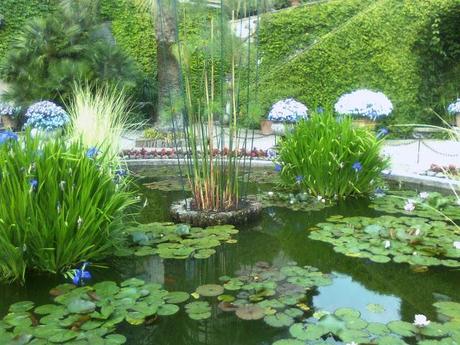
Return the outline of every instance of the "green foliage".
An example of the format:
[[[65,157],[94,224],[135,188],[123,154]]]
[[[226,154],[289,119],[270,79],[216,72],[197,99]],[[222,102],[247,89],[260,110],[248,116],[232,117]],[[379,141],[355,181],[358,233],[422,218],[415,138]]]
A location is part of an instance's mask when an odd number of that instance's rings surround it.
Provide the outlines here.
[[[279,151],[279,160],[282,165],[281,176],[282,184],[288,187],[295,186],[316,196],[331,198],[336,196],[341,198],[356,195],[372,193],[379,184],[381,172],[387,167],[388,162],[380,157],[380,150],[383,142],[378,140],[374,134],[366,129],[353,127],[352,120],[348,117],[338,121],[331,114],[313,115],[311,119],[298,123],[281,143]],[[356,163],[360,163],[360,167],[355,167]]]
[[[69,100],[73,84],[76,80],[97,81],[115,84],[128,90],[133,90],[138,75],[130,62],[121,51],[104,36],[103,30],[97,23],[97,3],[81,0],[73,3],[62,2],[56,12],[45,17],[32,19],[24,28],[22,34],[15,38],[13,42],[2,67],[2,73],[9,84],[8,97],[20,104],[28,104],[40,99],[47,99],[56,101]]]
[[[41,16],[55,11],[57,0],[51,0],[47,1],[39,0],[2,0],[0,3],[0,16],[3,17],[4,25],[0,27],[0,61],[4,58],[12,41],[21,31],[24,25],[32,18]]]
[[[134,202],[131,193],[127,192],[127,181],[117,176],[104,153],[99,154],[92,158],[88,157],[85,147],[79,143],[68,144],[65,139],[57,138],[42,141],[39,137],[33,138],[27,132],[25,137],[19,141],[10,140],[0,146],[0,197],[2,201],[0,207],[0,279],[24,281],[28,270],[52,272],[63,272],[71,266],[83,261],[100,259],[111,253],[121,238],[121,233],[127,216],[126,209]]]
[[[259,88],[260,101],[266,111],[276,101],[288,97],[295,97],[309,106],[313,104],[332,106],[341,94],[360,88],[376,89],[385,93],[395,105],[394,114],[386,121],[399,122],[419,122],[435,120],[434,116],[424,109],[437,105],[441,94],[452,94],[458,79],[458,30],[458,0],[403,0],[374,0],[370,1],[352,0],[333,0],[327,2],[264,15],[262,19],[259,37],[262,60]],[[428,78],[433,74],[425,66],[434,62],[442,67],[436,67],[436,80]],[[436,53],[429,49],[436,37],[441,40]],[[438,60],[439,53],[449,55],[448,59]],[[440,90],[433,92],[434,86]],[[438,34],[436,24],[440,29]]]

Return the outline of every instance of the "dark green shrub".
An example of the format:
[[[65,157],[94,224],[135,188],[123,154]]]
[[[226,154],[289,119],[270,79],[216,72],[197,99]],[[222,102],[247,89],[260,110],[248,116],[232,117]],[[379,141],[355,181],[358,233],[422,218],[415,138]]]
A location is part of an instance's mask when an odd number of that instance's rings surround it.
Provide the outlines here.
[[[292,131],[281,141],[278,160],[282,168],[280,172],[283,185],[290,188],[294,187],[303,191],[307,191],[313,195],[330,198],[337,197],[341,198],[372,193],[381,182],[380,175],[388,165],[388,161],[380,156],[382,141],[376,138],[375,134],[365,129],[353,127],[351,118],[347,117],[339,121],[330,114],[314,115],[308,120],[299,122]]]
[[[80,0],[71,2],[64,1],[54,13],[50,13],[45,17],[32,19],[26,23],[21,34],[13,40],[9,51],[2,65],[2,75],[9,84],[8,97],[20,104],[28,104],[37,100],[47,99],[59,102],[68,100],[75,80],[84,80],[90,82],[95,80],[119,85],[129,91],[135,88],[139,75],[133,64],[119,49],[116,45],[103,35],[103,31],[97,19],[97,2],[86,0]]]
[[[63,272],[80,262],[100,259],[110,254],[122,238],[121,233],[124,228],[127,215],[126,210],[133,202],[133,196],[127,191],[128,181],[122,177],[123,173],[117,166],[111,166],[109,158],[95,149],[88,150],[78,143],[69,144],[63,139],[58,138],[42,141],[27,134],[19,140],[13,134],[3,133],[0,138],[0,250],[0,279],[25,281],[26,272],[31,270],[56,273]]]

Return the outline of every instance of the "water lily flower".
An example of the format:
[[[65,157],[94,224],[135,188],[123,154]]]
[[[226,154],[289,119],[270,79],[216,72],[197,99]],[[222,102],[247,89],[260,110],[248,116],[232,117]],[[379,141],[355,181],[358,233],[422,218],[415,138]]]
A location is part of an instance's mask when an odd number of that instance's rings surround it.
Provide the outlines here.
[[[97,155],[99,151],[96,147],[91,147],[93,148],[88,149],[86,153],[86,155],[87,157],[92,159],[93,158]]]
[[[72,280],[75,285],[79,285],[83,284],[85,280],[88,280],[92,278],[91,273],[85,269],[85,268],[91,264],[88,262],[84,262],[81,268],[82,269],[76,269],[74,270]]]
[[[391,245],[391,242],[388,240],[387,239],[384,243],[384,245],[385,249],[389,249]]]
[[[415,317],[413,324],[418,327],[424,327],[429,325],[431,321],[427,319],[427,318],[425,315],[421,314],[416,314]]]
[[[423,199],[427,199],[429,197],[429,193],[427,192],[421,192],[419,195],[420,198]]]
[[[274,167],[275,171],[276,172],[281,172],[282,168],[283,167],[279,164],[275,164],[275,169]]]
[[[422,231],[418,228],[417,228],[414,234],[415,236],[419,236],[421,232]]]
[[[353,163],[352,168],[356,173],[360,172],[362,169],[362,165],[359,161],[355,161],[357,162]]]
[[[415,205],[414,201],[409,199],[404,206],[404,210],[408,212],[411,212],[415,210]]]
[[[273,197],[274,195],[275,194],[271,191],[269,191],[268,194],[269,197]]]
[[[359,344],[353,341],[350,343],[346,343],[346,345],[359,345]]]
[[[299,184],[303,181],[304,177],[299,175],[300,176],[296,176],[296,183]]]
[[[377,136],[377,140],[378,139],[385,137],[387,134],[388,136],[389,130],[386,128],[381,128],[377,133],[376,138]]]
[[[460,250],[460,241],[455,241],[453,244],[454,248]]]
[[[10,131],[5,131],[0,133],[0,145],[10,141],[17,141],[18,139],[18,135]]]

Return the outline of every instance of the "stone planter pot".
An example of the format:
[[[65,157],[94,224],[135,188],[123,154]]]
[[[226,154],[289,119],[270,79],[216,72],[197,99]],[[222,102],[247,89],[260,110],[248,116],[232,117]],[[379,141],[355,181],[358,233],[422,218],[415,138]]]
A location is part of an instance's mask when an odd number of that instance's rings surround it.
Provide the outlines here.
[[[269,135],[273,134],[272,123],[272,121],[268,120],[261,120],[260,125],[261,133],[264,135]]]
[[[353,119],[353,125],[357,128],[366,128],[372,130],[374,130],[376,126],[376,122],[366,118],[360,118],[356,119]]]
[[[18,122],[17,118],[7,115],[2,115],[1,117],[3,125],[6,129],[8,129],[12,130],[16,129],[18,125]]]
[[[256,219],[260,214],[262,210],[262,204],[255,199],[249,198],[241,201],[239,209],[235,210],[218,212],[193,210],[192,206],[192,198],[183,200],[173,203],[170,209],[171,215],[175,222],[191,224],[193,226],[203,227],[227,224],[236,225],[250,222]]]

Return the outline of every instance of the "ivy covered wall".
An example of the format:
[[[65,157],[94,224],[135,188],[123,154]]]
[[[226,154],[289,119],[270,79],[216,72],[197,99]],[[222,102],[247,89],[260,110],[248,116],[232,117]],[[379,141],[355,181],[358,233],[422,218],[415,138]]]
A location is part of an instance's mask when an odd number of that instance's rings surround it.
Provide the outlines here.
[[[341,94],[359,88],[368,88],[382,91],[390,97],[396,107],[391,122],[433,121],[435,117],[428,107],[440,108],[441,98],[450,99],[460,90],[458,70],[460,54],[457,43],[460,43],[460,3],[455,0],[332,0],[326,3],[287,10],[278,13],[263,16],[259,34],[262,56],[259,91],[262,108],[266,112],[274,101],[287,97],[295,97],[310,106],[321,105],[331,108]],[[437,30],[436,24],[446,27],[444,31]]]

